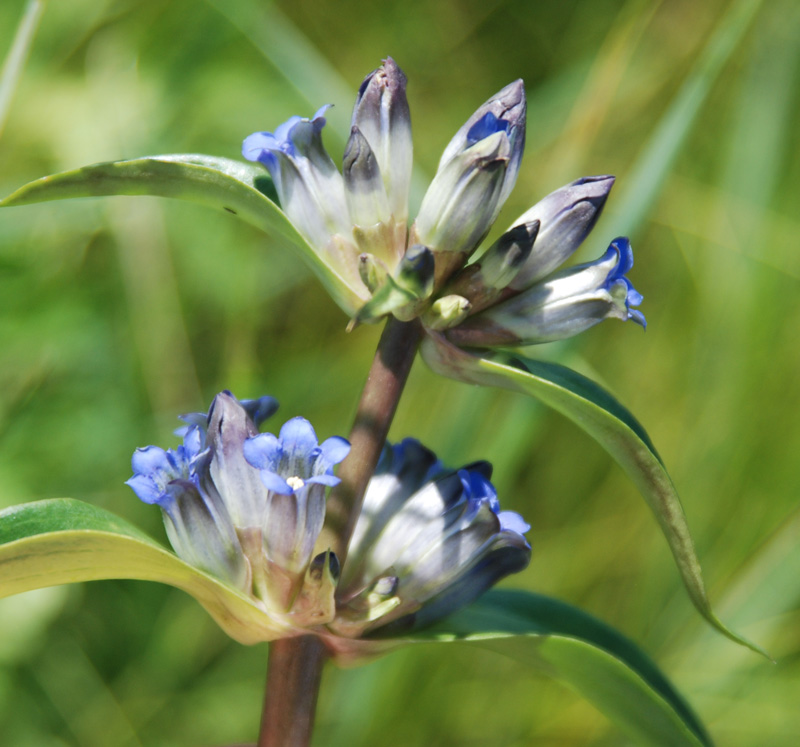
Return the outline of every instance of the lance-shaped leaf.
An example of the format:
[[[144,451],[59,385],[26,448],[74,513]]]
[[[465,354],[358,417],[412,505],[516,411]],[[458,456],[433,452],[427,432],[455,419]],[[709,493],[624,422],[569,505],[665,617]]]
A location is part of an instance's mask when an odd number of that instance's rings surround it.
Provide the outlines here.
[[[679,497],[671,480],[647,433],[635,417],[609,393],[587,378],[561,365],[521,358],[502,353],[483,352],[471,354],[447,342],[441,334],[431,333],[422,344],[421,352],[428,365],[437,373],[469,383],[499,387],[523,393],[536,398],[572,420],[602,445],[623,468],[636,485],[652,510],[666,538],[692,602],[709,623],[729,638],[769,658],[762,649],[728,629],[714,614],[707,596],[698,559]]]
[[[21,187],[0,202],[0,207],[9,207],[70,198],[121,195],[144,195],[177,198],[225,210],[267,233],[272,239],[300,253],[342,309],[351,316],[370,296],[358,277],[344,278],[320,258],[270,196],[276,194],[271,179],[260,166],[247,164],[234,160],[197,154],[178,154],[101,163],[44,177]],[[360,298],[352,288],[363,287],[364,295]]]
[[[104,510],[73,499],[52,499],[12,507],[0,513],[0,598],[34,589],[74,582],[119,578],[155,581],[177,587],[194,597],[209,613],[226,633],[241,643],[252,644],[291,634],[286,627],[277,626],[252,600],[220,581],[186,563],[122,519]]]
[[[342,665],[357,663],[361,657],[409,643],[465,642],[489,648],[540,670],[583,696],[639,744],[656,746],[711,745],[711,740],[699,719],[654,662],[631,641],[613,628],[569,604],[537,594],[513,590],[491,590],[469,606],[431,627],[398,639],[372,639],[328,642],[330,647],[337,650],[336,659]]]

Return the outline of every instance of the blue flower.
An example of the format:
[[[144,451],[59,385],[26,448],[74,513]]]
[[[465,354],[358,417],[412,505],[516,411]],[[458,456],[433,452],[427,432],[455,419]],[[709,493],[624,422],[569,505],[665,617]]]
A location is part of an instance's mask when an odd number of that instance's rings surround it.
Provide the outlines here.
[[[167,534],[177,554],[186,561],[233,584],[262,604],[274,619],[293,626],[318,613],[320,608],[332,609],[333,589],[330,584],[321,589],[317,578],[329,576],[336,560],[311,557],[325,514],[325,487],[336,483],[332,468],[346,456],[349,446],[344,439],[332,438],[319,445],[310,424],[297,417],[283,427],[280,440],[270,434],[258,434],[258,425],[278,408],[272,397],[239,401],[228,391],[216,396],[208,414],[194,413],[181,417],[188,424],[180,431],[185,442],[176,449],[165,450],[152,446],[137,450],[132,460],[134,476],[127,482],[141,500],[161,506]],[[251,457],[265,469],[261,470],[247,460]],[[302,610],[292,607],[302,596]],[[327,564],[322,574],[319,565]]]
[[[636,308],[644,299],[625,275],[633,266],[633,253],[628,239],[622,237],[614,240],[602,257],[595,261],[563,270],[546,277],[507,299],[469,317],[458,326],[446,332],[448,339],[458,345],[476,347],[525,345],[552,341],[576,335],[606,319],[631,320],[645,328],[645,316]]]
[[[263,530],[262,538],[264,550],[270,562],[289,574],[296,574],[291,591],[296,592],[311,561],[315,543],[323,526],[325,515],[325,489],[339,484],[339,479],[333,475],[333,467],[347,456],[351,447],[345,439],[333,436],[319,445],[313,428],[307,420],[297,417],[288,421],[281,429],[279,437],[266,433],[248,439],[243,446],[243,454],[249,465],[257,469],[266,492],[262,522]]]

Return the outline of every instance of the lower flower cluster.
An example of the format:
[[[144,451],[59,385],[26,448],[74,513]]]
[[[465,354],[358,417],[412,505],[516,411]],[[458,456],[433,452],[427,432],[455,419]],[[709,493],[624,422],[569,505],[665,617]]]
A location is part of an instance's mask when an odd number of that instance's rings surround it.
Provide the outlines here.
[[[314,630],[355,639],[375,632],[394,633],[426,626],[474,600],[498,580],[527,566],[531,550],[523,535],[530,528],[516,512],[501,511],[488,462],[477,462],[456,470],[444,468],[433,453],[412,438],[386,448],[368,487],[343,568],[331,550],[319,545],[325,514],[326,489],[339,483],[332,469],[349,454],[349,442],[336,436],[319,443],[311,423],[297,416],[283,425],[278,436],[259,432],[260,423],[274,413],[278,405],[271,397],[239,401],[228,391],[216,396],[208,413],[184,415],[183,444],[172,450],[151,446],[135,451],[132,462],[134,476],[127,482],[141,500],[161,507],[169,540],[179,557],[250,596],[289,635]]]

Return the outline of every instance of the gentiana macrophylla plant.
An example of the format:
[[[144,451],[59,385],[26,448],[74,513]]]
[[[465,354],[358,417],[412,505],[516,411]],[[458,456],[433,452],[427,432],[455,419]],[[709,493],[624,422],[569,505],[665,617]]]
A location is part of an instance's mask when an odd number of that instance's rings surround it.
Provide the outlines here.
[[[143,501],[160,506],[175,555],[117,517],[75,500],[44,501],[12,508],[0,515],[0,595],[77,580],[136,578],[171,584],[193,595],[229,635],[246,645],[271,640],[268,691],[259,745],[307,744],[320,672],[325,657],[350,665],[403,644],[460,640],[483,642],[537,664],[584,695],[642,744],[710,744],[702,724],[651,661],[623,636],[570,605],[532,593],[488,590],[498,581],[529,565],[528,524],[514,511],[501,511],[486,462],[446,470],[429,450],[412,439],[388,446],[386,436],[417,349],[434,372],[472,384],[505,388],[538,398],[574,421],[603,445],[633,480],[657,517],[693,604],[710,623],[734,641],[756,648],[725,628],[710,608],[682,506],[661,460],[641,424],[610,394],[570,368],[517,356],[514,348],[571,337],[608,318],[645,325],[640,296],[626,276],[634,265],[629,239],[616,237],[598,260],[569,267],[569,260],[596,224],[615,180],[610,176],[582,177],[538,201],[491,244],[485,240],[516,180],[524,149],[526,106],[522,81],[508,85],[478,108],[449,142],[415,219],[409,226],[408,197],[412,160],[412,137],[405,75],[391,58],[364,80],[358,92],[341,172],[322,144],[326,108],[245,138],[242,154],[253,164],[205,155],[168,155],[99,164],[39,179],[0,202],[5,207],[78,196],[150,194],[187,199],[223,209],[263,229],[273,242],[299,250],[349,319],[349,326],[386,321],[348,441],[335,436],[320,443],[309,421],[292,417],[275,435],[258,429],[277,407],[271,397],[240,401],[227,391],[216,396],[209,412],[184,416],[183,443],[167,450],[152,446],[135,451],[130,486]],[[529,497],[511,496],[515,508]]]

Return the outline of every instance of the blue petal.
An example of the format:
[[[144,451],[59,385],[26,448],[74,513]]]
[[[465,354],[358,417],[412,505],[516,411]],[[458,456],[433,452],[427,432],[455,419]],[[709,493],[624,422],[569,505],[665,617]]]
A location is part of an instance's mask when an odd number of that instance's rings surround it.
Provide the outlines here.
[[[617,265],[609,277],[609,281],[611,282],[622,277],[631,270],[634,264],[633,252],[628,238],[624,237],[619,237],[612,241],[608,251],[615,250],[619,257]]]
[[[132,457],[132,468],[134,473],[140,474],[151,475],[158,471],[170,471],[172,468],[167,452],[159,447],[153,446],[148,446],[143,448],[137,448]]]
[[[502,511],[497,514],[500,521],[501,531],[510,531],[522,535],[530,530],[530,525],[526,523],[520,514],[512,511]]]
[[[306,459],[310,456],[312,451],[318,448],[318,443],[316,433],[308,420],[298,416],[286,422],[280,430],[280,440],[283,450],[288,458],[293,460],[299,457]]]
[[[134,492],[141,501],[150,504],[157,504],[164,498],[164,494],[158,487],[153,479],[142,474],[137,474],[125,482]]]
[[[279,406],[277,400],[269,396],[263,396],[257,399],[251,399],[241,400],[240,403],[254,423],[258,426],[276,412]]]
[[[489,111],[482,117],[478,121],[474,123],[467,133],[467,141],[470,146],[484,139],[497,132],[504,132],[508,133],[510,124],[507,120],[497,118],[493,112]]]
[[[272,151],[282,151],[281,146],[278,140],[270,132],[257,132],[247,137],[244,141],[242,147],[242,154],[247,160],[261,162],[270,167],[276,165],[276,159]]]
[[[249,464],[261,470],[268,469],[272,469],[276,467],[282,453],[281,445],[277,437],[270,433],[264,433],[246,440],[243,445],[243,451],[245,458]]]
[[[465,497],[473,504],[472,511],[476,511],[482,502],[487,502],[492,511],[496,514],[500,511],[500,505],[498,500],[496,491],[491,483],[486,476],[476,469],[461,469],[458,474],[464,488]]]
[[[180,415],[178,419],[182,420],[190,426],[196,426],[205,429],[207,428],[208,418],[207,413],[195,412],[197,413],[191,413]],[[179,434],[176,430],[176,435],[183,435],[183,433]]]
[[[340,437],[332,437],[327,439],[320,445],[321,455],[324,460],[330,465],[338,464],[344,460],[350,452],[351,446],[349,442],[345,439]]]
[[[307,479],[304,482],[308,484],[318,484],[333,487],[337,485],[341,482],[341,479],[331,474],[321,474]]]
[[[642,312],[637,310],[628,310],[628,319],[638,324],[644,328],[647,326],[646,320]]]
[[[260,475],[262,482],[267,489],[275,493],[283,495],[291,495],[294,491],[292,487],[290,487],[284,479],[275,473],[269,470],[261,470]]]

